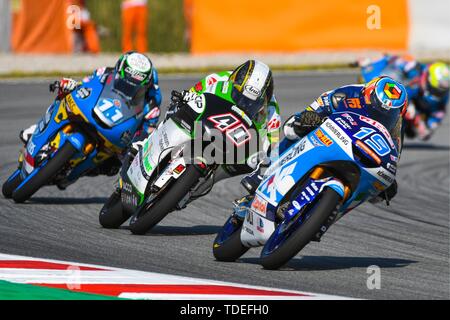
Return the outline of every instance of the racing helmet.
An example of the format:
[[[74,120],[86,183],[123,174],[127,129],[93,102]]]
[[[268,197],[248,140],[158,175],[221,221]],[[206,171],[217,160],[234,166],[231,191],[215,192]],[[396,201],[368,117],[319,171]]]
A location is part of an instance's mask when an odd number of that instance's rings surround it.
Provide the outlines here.
[[[122,55],[116,64],[115,68],[114,89],[130,100],[135,100],[144,97],[146,92],[151,85],[153,78],[153,66],[151,60],[145,55],[134,51],[130,51]]]
[[[421,86],[423,91],[430,94],[435,97],[440,98],[448,94],[449,89],[450,85],[450,75],[448,66],[444,63],[440,62],[436,62],[426,67],[421,79]]]
[[[405,87],[400,82],[396,81],[389,77],[385,76],[374,78],[374,79],[366,84],[363,89],[363,94],[365,102],[367,106],[366,111],[368,117],[373,119],[384,125],[388,131],[392,132],[400,118],[405,114],[408,103],[407,92]]]
[[[237,106],[243,110],[251,119],[255,119],[259,112],[265,108],[273,95],[273,89],[274,87],[272,73],[269,67],[265,64],[256,60],[248,60],[233,71],[229,78],[232,85],[232,91],[231,96]]]

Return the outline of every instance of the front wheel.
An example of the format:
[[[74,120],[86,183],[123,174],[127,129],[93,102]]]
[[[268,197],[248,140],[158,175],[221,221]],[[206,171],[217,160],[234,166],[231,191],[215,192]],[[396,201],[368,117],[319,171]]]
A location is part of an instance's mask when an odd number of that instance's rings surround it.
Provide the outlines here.
[[[309,218],[300,225],[290,234],[288,230],[280,232],[281,223],[276,229],[264,246],[261,255],[261,264],[264,268],[273,270],[279,268],[285,264],[293,257],[304,248],[319,231],[321,227],[336,208],[341,198],[337,192],[330,188],[325,188],[319,200],[304,214],[308,214]]]
[[[123,209],[120,191],[116,190],[110,197],[104,205],[101,210],[99,216],[99,221],[103,228],[116,229],[120,227],[130,216],[130,215],[126,213]]]
[[[9,180],[5,181],[2,187],[2,192],[5,198],[9,199],[10,198],[11,198],[14,191],[20,184],[22,180],[20,174],[20,169],[18,169],[7,179]]]
[[[215,258],[219,261],[232,262],[236,260],[246,253],[250,249],[242,244],[240,236],[242,228],[243,222],[239,220],[235,217],[231,216],[219,232],[216,237],[214,241],[213,248],[213,254]]]
[[[49,160],[47,164],[41,168],[39,168],[37,173],[24,183],[18,186],[15,190],[12,195],[13,200],[17,203],[22,203],[27,200],[53,177],[58,173],[61,169],[73,156],[77,151],[70,143],[66,142],[57,152],[55,156]]]
[[[141,213],[133,216],[130,221],[130,231],[134,234],[140,235],[144,234],[152,228],[164,218],[167,214],[173,210],[176,206],[199,180],[201,176],[200,171],[193,165],[188,165],[185,171],[179,179],[175,181],[174,185],[167,190],[164,190],[163,195],[153,206]]]

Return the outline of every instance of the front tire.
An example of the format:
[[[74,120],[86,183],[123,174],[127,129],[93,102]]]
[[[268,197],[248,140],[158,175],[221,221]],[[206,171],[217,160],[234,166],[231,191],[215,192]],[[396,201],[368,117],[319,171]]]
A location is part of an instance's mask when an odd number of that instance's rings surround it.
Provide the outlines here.
[[[176,206],[198,181],[201,176],[200,171],[193,165],[188,165],[186,170],[178,180],[176,180],[174,185],[166,191],[165,191],[163,196],[147,211],[139,215],[134,215],[130,221],[130,230],[133,234],[140,235],[144,234],[147,232],[162,220],[167,214],[173,210]]]
[[[22,180],[20,174],[20,169],[18,169],[7,179],[9,180],[5,181],[2,187],[2,192],[4,196],[7,200],[11,198],[14,191],[20,184]]]
[[[213,254],[216,260],[226,262],[233,262],[239,258],[247,252],[250,248],[243,245],[240,238],[243,222],[240,222],[239,226],[236,225],[234,226],[231,224],[238,223],[238,221],[235,222],[230,219],[237,219],[233,216],[229,218],[216,237],[214,241],[213,248]],[[234,228],[231,234],[227,234],[227,227]]]
[[[130,215],[126,213],[123,209],[120,192],[119,190],[116,190],[110,197],[104,205],[101,210],[99,216],[99,221],[103,228],[116,229],[120,227],[130,216]]]
[[[14,191],[12,195],[13,200],[17,203],[22,203],[27,200],[52,178],[73,156],[77,151],[71,144],[67,142],[59,149],[54,157],[49,160],[47,164],[43,167],[32,177],[23,185],[19,188]]]
[[[266,243],[261,253],[261,265],[266,269],[274,270],[279,268],[285,264],[305,247],[317,233],[326,220],[336,208],[341,198],[341,197],[337,192],[330,188],[326,188],[323,192],[322,196],[313,208],[310,217],[300,226],[278,247],[272,250],[269,249],[276,232],[274,232]]]

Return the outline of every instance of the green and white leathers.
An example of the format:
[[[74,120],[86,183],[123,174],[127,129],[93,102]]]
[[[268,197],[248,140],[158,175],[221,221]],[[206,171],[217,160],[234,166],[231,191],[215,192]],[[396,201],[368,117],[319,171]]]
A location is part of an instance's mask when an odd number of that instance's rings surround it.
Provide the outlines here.
[[[232,72],[221,72],[207,76],[181,97],[183,101],[144,141],[133,143],[133,150],[124,162],[118,187],[100,213],[100,223],[106,227],[117,227],[130,218],[130,229],[133,233],[142,234],[154,226],[171,211],[182,208],[192,201],[207,194],[216,182],[233,176],[251,172],[259,159],[260,154],[267,151],[271,145],[278,141],[281,122],[277,103],[273,95],[273,81],[269,67],[259,61],[249,60]]]
[[[273,94],[267,106],[267,107],[262,110],[253,121],[263,142],[264,151],[267,151],[269,147],[278,143],[279,141],[281,125],[281,120],[278,102]],[[207,76],[198,82],[195,86],[190,89],[191,92],[195,92],[199,94],[206,93],[210,93],[215,95],[228,101],[233,102],[231,95],[232,89],[229,78],[233,71],[222,71],[220,72],[214,73]]]

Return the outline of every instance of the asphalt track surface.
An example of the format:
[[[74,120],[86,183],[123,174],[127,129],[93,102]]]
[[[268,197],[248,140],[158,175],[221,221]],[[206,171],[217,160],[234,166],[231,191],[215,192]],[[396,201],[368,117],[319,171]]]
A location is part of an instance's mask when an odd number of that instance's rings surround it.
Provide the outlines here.
[[[278,271],[265,271],[258,263],[259,249],[252,249],[236,263],[216,262],[212,254],[212,242],[217,232],[230,213],[231,201],[243,193],[238,177],[218,183],[210,194],[181,211],[172,213],[150,233],[144,236],[133,236],[127,229],[103,230],[98,223],[98,211],[112,191],[115,178],[83,178],[63,192],[51,187],[42,188],[29,203],[18,205],[0,196],[0,252],[5,253],[64,260],[242,283],[369,299],[449,299],[449,190],[449,126],[447,118],[444,124],[429,142],[407,141],[398,171],[399,193],[389,207],[383,204],[365,204],[342,219],[325,234],[320,243],[311,243],[285,267]],[[15,168],[20,144],[18,137],[19,129],[34,123],[42,116],[52,99],[43,81],[20,80],[11,82],[0,81],[0,179],[2,183]],[[277,74],[275,84],[284,119],[311,101],[322,92],[338,86],[354,82],[355,74],[348,72]],[[190,87],[199,77],[161,76],[160,83],[167,103],[170,90]],[[368,290],[368,267],[375,265],[381,268],[381,289]]]

